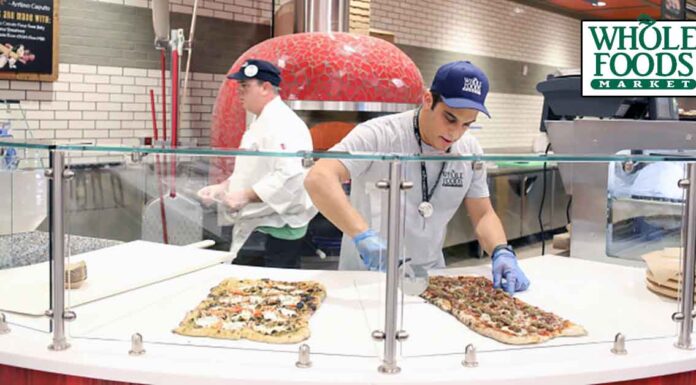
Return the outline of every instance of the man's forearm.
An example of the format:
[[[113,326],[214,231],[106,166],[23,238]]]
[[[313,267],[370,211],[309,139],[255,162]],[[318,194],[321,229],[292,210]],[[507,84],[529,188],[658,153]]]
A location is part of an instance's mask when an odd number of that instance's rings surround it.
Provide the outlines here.
[[[479,242],[485,251],[490,255],[496,246],[507,242],[506,236],[501,222],[495,211],[491,210],[484,215],[483,215],[475,227],[475,232]]]

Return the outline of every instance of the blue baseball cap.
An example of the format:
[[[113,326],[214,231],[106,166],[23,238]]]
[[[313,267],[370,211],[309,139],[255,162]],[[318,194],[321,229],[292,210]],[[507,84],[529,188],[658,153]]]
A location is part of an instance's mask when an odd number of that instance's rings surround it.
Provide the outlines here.
[[[489,88],[489,80],[483,71],[468,61],[457,61],[442,65],[437,71],[429,91],[440,94],[444,103],[451,108],[465,108],[474,109],[482,112],[490,118],[490,115],[484,104]]]
[[[281,79],[280,74],[281,72],[279,68],[267,61],[255,59],[250,59],[243,63],[239,71],[227,76],[227,78],[237,80],[239,81],[244,80],[256,79],[269,82],[276,87],[280,85]]]

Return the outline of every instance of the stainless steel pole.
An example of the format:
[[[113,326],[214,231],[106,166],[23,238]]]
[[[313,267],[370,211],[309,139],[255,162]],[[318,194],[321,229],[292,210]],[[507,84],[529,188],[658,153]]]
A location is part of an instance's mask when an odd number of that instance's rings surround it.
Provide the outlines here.
[[[688,179],[680,181],[680,186],[687,188],[688,190],[686,202],[685,213],[683,220],[683,243],[682,274],[680,312],[674,315],[674,318],[681,323],[677,342],[674,344],[677,348],[690,350],[694,349],[691,338],[693,327],[694,280],[696,257],[696,228],[695,224],[696,218],[696,165],[692,163],[688,163]]]
[[[51,236],[50,248],[52,283],[51,291],[52,301],[52,307],[50,313],[52,318],[53,334],[53,343],[47,347],[51,350],[59,351],[68,349],[71,345],[66,341],[65,332],[65,322],[64,315],[65,303],[64,278],[65,274],[64,225],[64,209],[63,194],[64,188],[63,181],[64,163],[63,152],[53,149],[51,156],[50,186],[51,196],[50,204],[51,226],[50,238]]]
[[[390,164],[388,212],[388,232],[387,255],[386,278],[386,292],[384,342],[384,353],[383,362],[378,369],[381,373],[394,374],[399,373],[400,369],[396,362],[397,328],[398,286],[398,259],[400,247],[400,222],[401,192],[402,188],[401,183],[401,173],[402,165],[400,161],[393,161]]]

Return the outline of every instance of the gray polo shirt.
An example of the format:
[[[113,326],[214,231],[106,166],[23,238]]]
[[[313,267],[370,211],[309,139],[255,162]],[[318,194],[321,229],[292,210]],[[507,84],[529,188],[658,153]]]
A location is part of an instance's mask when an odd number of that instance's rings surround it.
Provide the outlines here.
[[[405,192],[402,210],[404,219],[404,232],[402,238],[403,256],[413,259],[411,263],[427,269],[445,267],[442,250],[447,224],[465,198],[489,197],[485,169],[473,170],[471,161],[447,162],[439,182],[430,201],[434,208],[434,214],[428,218],[421,217],[417,209],[422,200],[421,167],[418,161],[403,162],[404,180],[413,182],[413,188]],[[332,151],[393,153],[415,154],[420,152],[413,125],[414,110],[375,118],[356,126]],[[351,203],[374,229],[386,240],[388,207],[386,191],[375,188],[375,182],[388,178],[389,162],[340,159],[351,175]],[[365,270],[364,266],[350,237],[343,235],[339,268],[345,270]],[[451,148],[452,154],[482,154],[479,142],[467,131]],[[444,162],[428,161],[426,164],[428,187],[432,189]],[[423,153],[437,153],[437,150],[423,143]]]

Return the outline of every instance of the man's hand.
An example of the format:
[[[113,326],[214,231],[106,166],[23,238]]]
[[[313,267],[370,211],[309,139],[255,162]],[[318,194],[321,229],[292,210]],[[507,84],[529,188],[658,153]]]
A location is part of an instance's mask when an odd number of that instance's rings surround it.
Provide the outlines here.
[[[492,260],[492,271],[494,288],[501,288],[511,295],[519,291],[524,291],[529,287],[530,283],[528,279],[518,265],[516,256],[510,247],[499,248],[493,253]]]
[[[374,230],[369,229],[353,237],[353,240],[364,264],[369,269],[367,270],[375,271],[379,270],[384,271],[385,267],[383,262],[386,256],[387,249],[385,243]]]
[[[222,184],[216,184],[204,187],[197,192],[197,195],[206,206],[208,206],[214,203],[219,201],[221,197],[224,193],[225,186]]]
[[[252,202],[253,195],[248,190],[244,189],[245,190],[238,190],[234,191],[224,194],[222,201],[228,206],[230,210],[234,211],[238,211],[247,205]]]

